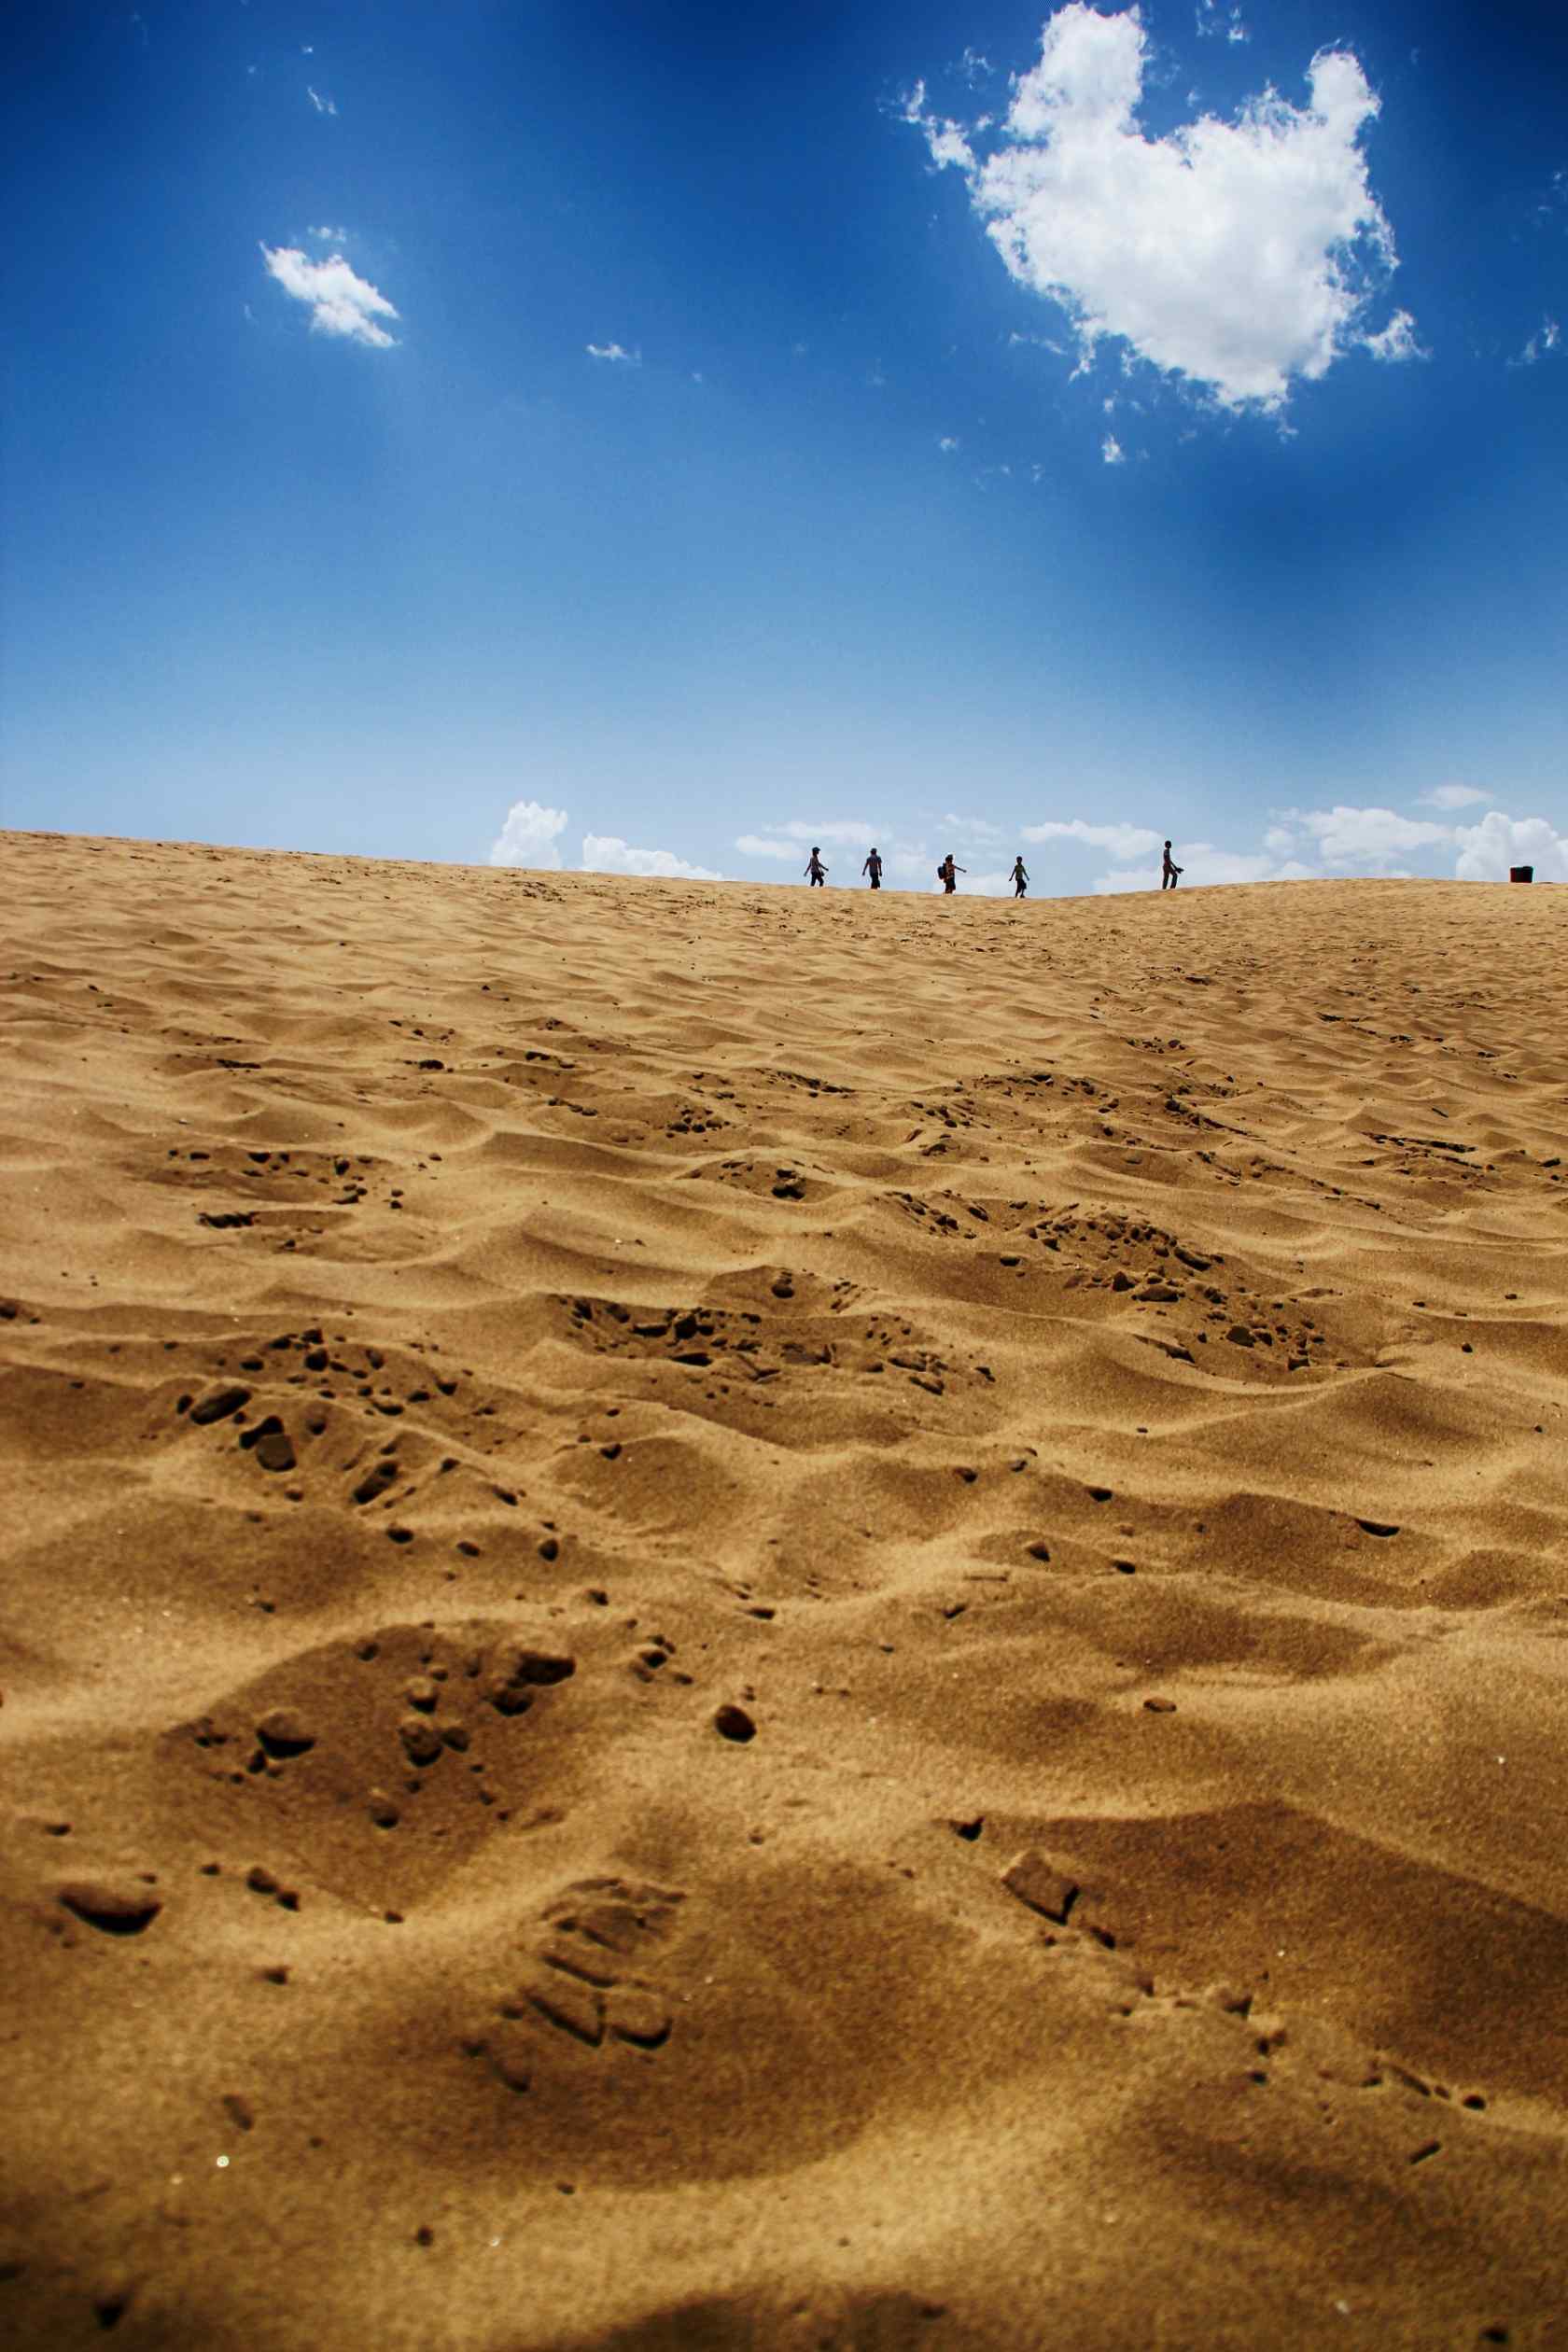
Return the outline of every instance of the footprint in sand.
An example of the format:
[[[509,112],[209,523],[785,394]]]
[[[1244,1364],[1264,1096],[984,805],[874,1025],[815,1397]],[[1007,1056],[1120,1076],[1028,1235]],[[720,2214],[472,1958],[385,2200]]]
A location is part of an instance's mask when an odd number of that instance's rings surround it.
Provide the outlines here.
[[[574,1883],[548,1905],[529,1938],[529,1953],[515,1987],[499,2003],[482,2035],[463,2044],[468,2055],[485,2058],[496,2076],[514,2092],[527,2091],[536,2067],[548,2053],[570,2047],[595,2051],[618,2044],[649,2053],[663,2048],[672,2030],[672,2007],[658,1981],[661,1953],[677,1931],[684,1891],[613,1876]]]

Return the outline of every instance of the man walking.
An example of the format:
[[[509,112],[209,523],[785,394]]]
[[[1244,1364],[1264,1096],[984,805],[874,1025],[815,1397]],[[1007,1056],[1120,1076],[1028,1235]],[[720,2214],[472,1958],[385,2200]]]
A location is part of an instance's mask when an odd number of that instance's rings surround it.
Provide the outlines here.
[[[874,890],[880,890],[883,861],[878,849],[874,847],[863,863],[862,874],[869,876],[869,887]]]
[[[1171,840],[1166,839],[1163,846],[1163,856],[1161,884],[1162,890],[1177,887],[1178,879],[1183,869],[1174,863],[1171,855]]]
[[[1022,900],[1026,895],[1029,879],[1020,852],[1015,861],[1011,876],[1015,884],[1015,899]]]

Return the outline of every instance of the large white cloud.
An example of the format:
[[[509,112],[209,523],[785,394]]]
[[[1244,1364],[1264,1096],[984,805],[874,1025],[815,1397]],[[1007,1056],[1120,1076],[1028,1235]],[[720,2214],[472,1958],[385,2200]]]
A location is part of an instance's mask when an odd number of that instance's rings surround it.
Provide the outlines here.
[[[341,253],[316,262],[295,247],[272,248],[261,246],[268,273],[291,296],[311,308],[313,329],[378,348],[392,348],[396,340],[377,320],[399,316],[392,302],[356,273]]]
[[[972,132],[931,113],[918,88],[905,112],[923,130],[933,162],[963,171],[976,212],[1015,279],[1065,309],[1086,354],[1107,337],[1160,371],[1202,387],[1225,406],[1279,410],[1295,379],[1315,380],[1358,343],[1387,361],[1417,356],[1414,323],[1401,313],[1374,337],[1367,317],[1373,296],[1397,263],[1393,231],[1369,185],[1360,137],[1380,108],[1357,59],[1345,50],[1320,50],[1308,67],[1309,102],[1299,108],[1267,87],[1228,122],[1208,114],[1154,139],[1137,122],[1150,48],[1137,7],[1109,16],[1073,0],[1044,24],[1039,63],[1017,78],[995,151],[983,161]]]
[[[1454,840],[1454,827],[1437,821],[1409,819],[1385,807],[1336,805],[1332,809],[1281,811],[1267,838],[1274,847],[1310,841],[1323,863],[1331,867],[1379,871],[1413,851]]]
[[[1161,837],[1150,829],[1124,822],[1099,824],[1076,818],[1069,820],[1051,820],[1022,828],[1023,839],[1035,844],[1059,839],[1075,841],[1104,851],[1120,861],[1127,861],[1152,852],[1161,847]]]
[[[723,878],[719,873],[683,860],[668,850],[634,847],[619,837],[584,834],[581,864],[583,871],[656,878],[681,878],[714,881]]]
[[[515,802],[509,811],[501,833],[488,853],[491,866],[527,867],[559,871],[563,862],[557,841],[568,823],[568,813],[528,800]]]
[[[1516,819],[1493,809],[1475,826],[1457,826],[1454,836],[1461,851],[1455,868],[1457,879],[1505,881],[1510,865],[1532,863],[1539,879],[1568,883],[1568,835],[1560,834],[1548,820],[1539,818]]]

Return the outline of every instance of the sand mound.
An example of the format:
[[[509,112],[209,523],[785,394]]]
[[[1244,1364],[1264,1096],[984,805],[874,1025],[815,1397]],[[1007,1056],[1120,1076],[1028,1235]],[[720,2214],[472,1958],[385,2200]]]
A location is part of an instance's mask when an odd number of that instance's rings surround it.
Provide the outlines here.
[[[1566,1043],[1554,987],[1568,904],[1557,892],[1375,881],[1027,904],[611,881],[6,835],[7,1085],[1,1126],[0,1432],[7,1560],[0,1622],[0,1980],[7,1988],[0,2340],[195,2347],[866,2347],[1549,2345],[1568,2306],[1568,1877],[1559,1800],[1568,1720]]]

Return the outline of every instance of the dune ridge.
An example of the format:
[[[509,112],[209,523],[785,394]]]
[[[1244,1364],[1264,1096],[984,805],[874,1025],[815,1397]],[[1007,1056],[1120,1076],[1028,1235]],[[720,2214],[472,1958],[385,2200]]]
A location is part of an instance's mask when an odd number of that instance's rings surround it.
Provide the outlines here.
[[[1568,1867],[1559,1800],[1568,1720],[1568,1199],[1560,893],[1400,879],[1025,903],[660,883],[16,833],[0,836],[7,885],[0,1442],[7,1499],[0,1657],[0,1928],[8,2096],[0,2155],[0,2340],[25,2345],[551,2347],[1405,2345],[1562,2343],[1568,2265]]]

